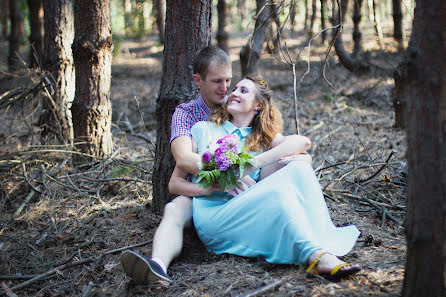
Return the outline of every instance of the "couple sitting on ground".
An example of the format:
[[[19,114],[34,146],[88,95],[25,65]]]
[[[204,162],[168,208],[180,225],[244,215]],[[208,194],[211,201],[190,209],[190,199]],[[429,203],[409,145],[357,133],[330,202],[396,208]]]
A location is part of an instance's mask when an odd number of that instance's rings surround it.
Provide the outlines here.
[[[171,281],[166,271],[169,264],[181,252],[184,227],[193,222],[198,235],[207,249],[217,254],[227,253],[247,257],[261,257],[270,263],[291,264],[308,264],[307,273],[324,275],[328,278],[336,279],[356,273],[360,270],[359,266],[345,263],[336,257],[345,255],[351,250],[360,234],[355,226],[335,227],[332,222],[318,181],[311,166],[311,158],[306,152],[312,144],[308,138],[298,135],[283,136],[281,132],[282,126],[282,117],[273,100],[272,93],[264,79],[259,76],[248,76],[239,81],[225,100],[232,76],[230,59],[225,52],[213,46],[208,46],[199,52],[194,62],[194,81],[200,89],[200,98],[178,106],[172,118],[171,135],[171,150],[176,161],[176,165],[169,184],[170,193],[180,195],[165,206],[162,220],[153,238],[152,258],[147,258],[133,251],[125,251],[121,256],[121,263],[126,274],[139,283],[146,284],[160,280]],[[206,188],[188,180],[187,175],[192,175],[195,182],[201,155],[209,149],[209,144],[227,135],[235,135],[253,156],[255,167],[250,173],[240,178],[243,188],[225,192],[216,185]]]

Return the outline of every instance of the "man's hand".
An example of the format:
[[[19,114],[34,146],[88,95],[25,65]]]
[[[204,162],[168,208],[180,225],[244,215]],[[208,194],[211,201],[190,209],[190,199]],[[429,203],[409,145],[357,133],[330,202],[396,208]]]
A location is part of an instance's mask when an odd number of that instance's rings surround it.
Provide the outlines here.
[[[240,194],[257,183],[248,175],[245,176],[241,178],[238,178],[238,183],[240,186],[235,188],[235,189],[228,188],[227,192],[232,196],[234,197]]]
[[[289,156],[281,158],[278,163],[281,164],[285,165],[291,162],[296,161],[303,161],[309,164],[310,165],[312,165],[312,159],[311,155],[305,152],[306,153],[302,153]]]

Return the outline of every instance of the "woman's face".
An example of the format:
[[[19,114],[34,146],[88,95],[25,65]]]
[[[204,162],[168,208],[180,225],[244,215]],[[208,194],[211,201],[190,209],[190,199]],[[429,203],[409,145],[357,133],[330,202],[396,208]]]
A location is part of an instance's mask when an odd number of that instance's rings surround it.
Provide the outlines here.
[[[258,101],[255,97],[257,91],[254,82],[248,79],[244,79],[239,82],[235,86],[228,98],[227,104],[227,108],[228,112],[232,115],[237,114],[246,115],[254,115],[259,109],[260,105]]]

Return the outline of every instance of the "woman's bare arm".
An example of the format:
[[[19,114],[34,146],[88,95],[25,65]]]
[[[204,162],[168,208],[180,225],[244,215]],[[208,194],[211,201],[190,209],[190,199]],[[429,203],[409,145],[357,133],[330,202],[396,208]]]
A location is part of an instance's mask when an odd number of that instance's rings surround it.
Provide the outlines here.
[[[311,146],[311,141],[307,137],[299,135],[295,135],[283,136],[282,134],[278,133],[272,142],[272,148],[254,157],[254,161],[257,167],[258,168],[262,168],[268,165],[273,164],[279,162],[282,158],[293,155],[298,154],[305,153]]]

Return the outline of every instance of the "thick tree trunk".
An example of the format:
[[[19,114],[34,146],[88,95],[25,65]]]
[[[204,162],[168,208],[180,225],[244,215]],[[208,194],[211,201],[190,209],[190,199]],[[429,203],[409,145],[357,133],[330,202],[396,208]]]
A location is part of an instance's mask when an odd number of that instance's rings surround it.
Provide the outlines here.
[[[407,61],[403,60],[395,70],[393,75],[394,81],[393,100],[394,116],[395,114],[394,124],[395,128],[399,128],[401,129],[406,127],[406,120],[407,98],[405,98],[405,94],[407,94],[407,90],[404,89],[408,87],[405,81],[407,74]]]
[[[278,54],[280,50],[280,37],[282,34],[279,18],[277,5],[274,1],[270,1],[268,4],[270,7],[270,25],[268,29],[267,41],[266,45],[268,53],[273,54]]]
[[[293,0],[290,4],[290,20],[291,32],[295,32],[296,24],[296,19],[297,11],[296,6],[297,8],[296,1],[297,0]]]
[[[9,32],[8,28],[9,12],[9,0],[1,0],[1,10],[0,15],[1,19],[2,31],[2,39],[7,41]]]
[[[322,43],[325,43],[327,34],[326,31],[326,19],[325,15],[326,11],[326,0],[320,0],[321,8],[321,12],[320,17],[321,15],[321,35]]]
[[[309,16],[309,0],[304,0],[305,15],[304,20],[304,31],[307,31],[308,30],[308,26],[309,20],[308,22]]]
[[[369,66],[364,64],[358,59],[356,59],[346,52],[343,44],[341,27],[338,27],[333,30],[333,38],[335,38],[334,46],[337,55],[342,65],[350,71],[354,73],[361,73],[365,72],[369,70]],[[348,6],[348,0],[341,0],[341,6],[336,10],[335,6],[333,6],[333,25],[336,26],[340,24],[342,26],[345,14],[347,10]]]
[[[401,6],[401,0],[394,0],[392,1],[393,7],[393,13],[394,33],[394,38],[398,45],[398,50],[400,51],[404,50],[403,41],[403,29],[402,20],[403,18]]]
[[[353,51],[352,56],[354,59],[358,59],[363,49],[362,44],[362,34],[360,30],[361,12],[361,11],[363,0],[356,0],[354,1],[353,2],[354,9],[353,16],[353,21],[354,25],[353,34],[354,47]]]
[[[19,47],[20,25],[20,18],[17,4],[17,0],[9,0],[9,12],[10,18],[11,30],[9,38],[9,47],[8,64],[8,68],[10,71],[14,71],[18,69],[20,64],[19,51]]]
[[[257,16],[254,31],[251,37],[246,45],[241,48],[240,55],[240,60],[242,73],[242,77],[252,73],[257,73],[257,63],[260,58],[260,54],[268,32],[268,28],[270,23],[271,9],[269,5],[267,5],[267,0],[256,0],[257,8]]]
[[[61,143],[72,144],[73,138],[73,130],[71,112],[70,108],[74,98],[75,90],[75,75],[71,45],[74,38],[74,14],[71,0],[53,0],[51,1],[44,1],[45,29],[43,67],[49,74],[47,76],[48,92],[51,96],[44,104],[44,110],[39,120],[39,125],[41,128],[41,138],[43,143],[47,143],[47,136],[56,136]]]
[[[157,28],[158,28],[159,35],[159,39],[162,44],[164,44],[165,24],[165,17],[166,9],[165,0],[154,0],[153,3],[154,10]]]
[[[29,14],[31,33],[29,39],[31,47],[30,48],[30,55],[29,59],[31,67],[41,66],[42,62],[44,41],[44,17],[43,0],[28,0]]]
[[[72,114],[75,140],[83,142],[75,146],[82,152],[94,156],[104,157],[112,152],[111,117],[110,87],[112,54],[113,46],[110,23],[110,4],[108,0],[75,0],[75,37],[72,47],[75,66],[76,84],[75,98],[72,107]],[[74,161],[83,162],[77,156]]]
[[[228,53],[229,48],[228,43],[229,35],[227,29],[227,24],[228,6],[226,2],[226,0],[218,0],[217,6],[218,20],[218,27],[216,36],[217,42],[218,47]]]
[[[317,9],[316,0],[312,0],[311,5],[311,12],[310,23],[308,31],[308,37],[311,39],[313,37],[314,33],[314,25],[317,14]]]
[[[174,110],[178,103],[195,99],[198,93],[192,78],[192,65],[195,54],[202,48],[210,44],[211,40],[211,26],[212,0],[202,1],[198,0],[188,1],[167,0],[166,9],[166,31],[163,58],[163,75],[161,82],[160,91],[156,106],[157,130],[156,155],[153,172],[153,195],[152,210],[158,213],[162,212],[166,203],[172,199],[168,191],[168,183],[174,167],[174,161],[169,145],[171,118]]]
[[[417,0],[416,5],[410,43],[407,53],[408,69],[405,82],[408,86],[408,122],[407,130],[408,186],[406,231],[407,247],[405,270],[405,276],[402,295],[406,297],[417,296],[445,296],[446,288],[446,209],[445,205],[446,189],[446,84],[446,37],[445,33],[446,23],[446,2],[442,0],[435,0],[429,1]]]
[[[130,36],[130,35],[132,31],[133,24],[132,15],[132,11],[131,0],[123,0],[124,12],[124,22],[125,30],[124,28],[125,34],[126,36]]]
[[[380,49],[384,49],[383,36],[381,23],[380,18],[380,16],[377,5],[376,0],[370,0],[372,1],[373,13],[373,18],[374,26],[378,44],[380,48]]]

